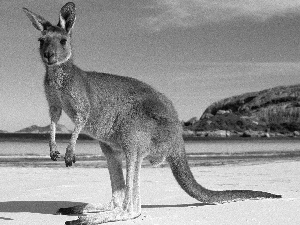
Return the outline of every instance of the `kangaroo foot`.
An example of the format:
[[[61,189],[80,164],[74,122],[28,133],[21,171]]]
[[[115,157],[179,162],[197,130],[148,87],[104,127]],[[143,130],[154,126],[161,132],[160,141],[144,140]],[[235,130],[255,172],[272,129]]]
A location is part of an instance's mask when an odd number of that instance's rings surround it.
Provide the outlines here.
[[[57,214],[66,215],[73,215],[91,213],[95,213],[103,211],[108,211],[112,210],[112,206],[110,202],[109,204],[105,205],[98,204],[100,205],[84,204],[75,206],[66,208],[60,208],[57,212]]]
[[[76,220],[70,221],[66,221],[65,224],[68,225],[95,225],[104,223],[118,221],[122,221],[136,218],[141,215],[139,214],[141,213],[134,213],[122,210],[122,209],[118,207],[110,211],[107,211],[98,213],[94,213],[83,216],[78,216],[80,217]]]

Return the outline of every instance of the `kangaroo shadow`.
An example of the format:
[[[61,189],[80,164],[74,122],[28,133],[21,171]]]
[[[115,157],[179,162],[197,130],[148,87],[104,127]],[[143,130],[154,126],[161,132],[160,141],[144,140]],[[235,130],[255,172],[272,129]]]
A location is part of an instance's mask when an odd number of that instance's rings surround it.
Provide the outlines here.
[[[0,202],[0,214],[1,212],[14,213],[20,213],[25,212],[43,214],[48,214],[53,215],[57,214],[57,212],[59,208],[63,208],[72,207],[72,206],[85,204],[87,203],[80,202],[60,201],[9,201],[5,202]],[[182,204],[172,205],[168,204],[164,205],[142,205],[142,208],[147,209],[155,208],[159,208],[192,207],[198,207],[208,205],[212,205],[214,204],[199,203],[196,203],[192,204]],[[0,220],[12,220],[14,219],[4,217],[0,217]]]
[[[6,202],[0,202],[0,212],[20,213],[21,212],[37,213],[42,214],[56,214],[59,208],[70,207],[77,205],[87,204],[86,203],[80,202],[59,201],[8,201]],[[0,218],[1,219],[6,219],[4,218]]]

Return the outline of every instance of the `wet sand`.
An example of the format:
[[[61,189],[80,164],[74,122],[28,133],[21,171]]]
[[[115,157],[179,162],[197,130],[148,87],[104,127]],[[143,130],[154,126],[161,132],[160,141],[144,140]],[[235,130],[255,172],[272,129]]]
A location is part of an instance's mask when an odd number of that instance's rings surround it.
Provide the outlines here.
[[[216,166],[196,167],[191,168],[198,182],[208,188],[216,190],[233,189],[247,189],[260,190],[282,195],[283,199],[251,200],[214,205],[206,205],[188,196],[177,184],[169,168],[143,168],[141,176],[142,216],[132,221],[117,222],[114,224],[168,224],[172,225],[193,224],[226,224],[230,225],[247,224],[277,224],[292,225],[300,224],[300,161],[272,161],[262,163],[230,164]],[[50,168],[18,167],[0,167],[0,224],[6,225],[57,225],[69,220],[75,220],[77,216],[54,215],[60,207],[67,207],[84,203],[109,202],[111,193],[109,177],[107,168],[81,168],[76,166],[71,168],[59,167]]]

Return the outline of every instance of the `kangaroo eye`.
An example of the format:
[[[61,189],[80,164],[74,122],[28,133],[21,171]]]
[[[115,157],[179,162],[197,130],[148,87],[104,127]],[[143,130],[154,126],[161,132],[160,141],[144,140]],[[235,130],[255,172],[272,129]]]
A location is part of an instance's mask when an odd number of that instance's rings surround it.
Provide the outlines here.
[[[61,45],[65,45],[67,41],[66,39],[61,39],[60,41]]]

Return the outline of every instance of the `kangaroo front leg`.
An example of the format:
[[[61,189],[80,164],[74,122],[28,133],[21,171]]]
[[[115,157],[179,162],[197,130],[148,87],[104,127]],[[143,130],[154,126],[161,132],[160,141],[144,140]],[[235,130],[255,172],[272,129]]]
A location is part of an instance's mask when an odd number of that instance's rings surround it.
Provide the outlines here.
[[[50,149],[50,156],[53,161],[56,161],[59,156],[59,151],[57,151],[57,145],[55,139],[56,129],[56,125],[61,115],[62,110],[60,107],[54,106],[50,106],[50,115],[51,119],[50,130],[50,139],[49,143]]]
[[[76,142],[78,138],[79,134],[84,126],[85,126],[86,121],[86,117],[80,116],[79,114],[75,120],[75,127],[72,133],[72,135],[68,146],[67,147],[65,155],[65,161],[66,167],[72,166],[73,165],[71,164],[76,162],[75,153],[74,154]]]

